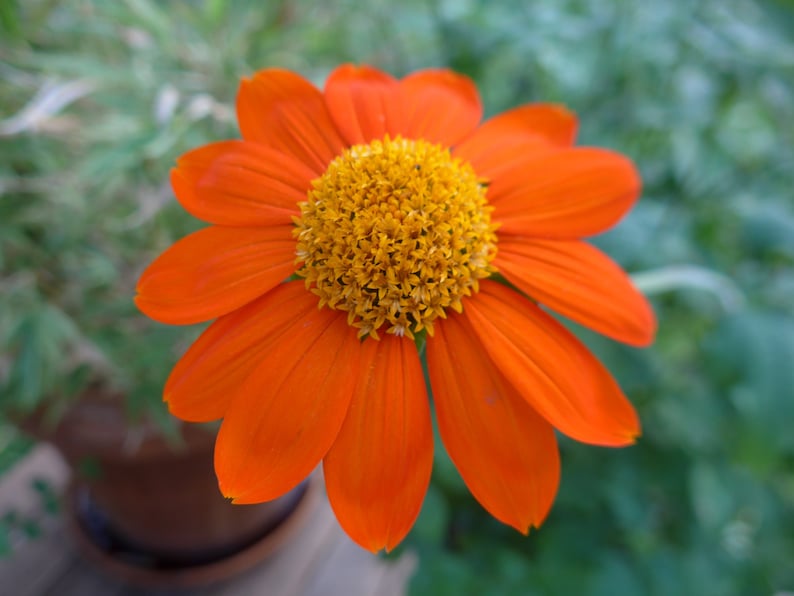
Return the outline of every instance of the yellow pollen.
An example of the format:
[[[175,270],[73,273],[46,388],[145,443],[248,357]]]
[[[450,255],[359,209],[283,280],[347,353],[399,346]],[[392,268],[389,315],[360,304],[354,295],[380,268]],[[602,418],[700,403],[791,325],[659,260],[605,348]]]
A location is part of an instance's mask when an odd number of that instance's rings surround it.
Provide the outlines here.
[[[411,338],[425,328],[432,336],[434,319],[445,316],[446,308],[462,311],[461,299],[478,291],[478,281],[496,271],[491,264],[496,252],[495,224],[490,221],[491,208],[486,201],[486,186],[469,164],[452,157],[448,149],[420,140],[387,138],[351,147],[329,164],[325,173],[313,181],[306,201],[300,204],[301,216],[295,218],[296,228],[298,274],[304,277],[308,288],[319,296],[320,305],[348,312],[348,323],[358,328],[359,337],[370,336],[378,340],[378,330],[387,325],[386,332]]]

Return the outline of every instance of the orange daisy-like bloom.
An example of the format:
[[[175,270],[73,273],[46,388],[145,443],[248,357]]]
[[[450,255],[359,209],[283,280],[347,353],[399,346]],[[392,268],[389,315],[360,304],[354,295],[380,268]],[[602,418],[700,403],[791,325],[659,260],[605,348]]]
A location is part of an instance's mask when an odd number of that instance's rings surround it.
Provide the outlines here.
[[[533,104],[510,110],[481,124],[482,106],[472,81],[448,70],[423,70],[398,80],[373,68],[343,65],[331,73],[322,91],[297,74],[279,69],[264,70],[241,83],[236,110],[243,139],[212,143],[181,156],[171,178],[177,198],[188,212],[212,225],[182,239],[152,263],[140,279],[136,303],[145,314],[167,324],[190,324],[217,318],[177,363],[166,384],[165,397],[173,414],[188,421],[222,420],[214,460],[222,492],[237,504],[273,500],[298,485],[322,461],[329,500],[343,528],[358,544],[373,551],[392,548],[404,538],[418,515],[431,476],[434,433],[417,339],[425,339],[426,362],[441,439],[471,493],[494,517],[524,533],[544,520],[556,493],[560,471],[554,428],[581,442],[609,446],[630,445],[641,432],[637,415],[612,377],[576,337],[540,307],[546,307],[619,341],[638,346],[650,344],[655,331],[654,313],[625,273],[603,253],[580,239],[609,229],[631,208],[642,186],[633,163],[611,150],[572,146],[578,122],[572,113],[557,105]]]

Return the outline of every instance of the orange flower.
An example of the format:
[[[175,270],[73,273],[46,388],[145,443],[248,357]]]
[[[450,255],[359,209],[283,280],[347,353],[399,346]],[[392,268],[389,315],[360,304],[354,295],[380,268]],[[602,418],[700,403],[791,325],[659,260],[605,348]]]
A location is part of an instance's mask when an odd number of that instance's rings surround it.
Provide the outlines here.
[[[471,493],[494,517],[524,533],[544,521],[560,481],[555,429],[581,442],[609,446],[630,445],[641,431],[636,413],[610,375],[577,338],[541,308],[540,304],[617,340],[639,346],[649,345],[655,332],[654,313],[624,272],[602,252],[579,239],[611,228],[632,206],[640,192],[640,178],[629,159],[605,149],[572,147],[577,125],[574,114],[557,105],[533,104],[511,110],[480,124],[483,109],[472,81],[447,70],[424,70],[398,80],[373,68],[344,65],[332,72],[322,91],[297,74],[277,69],[264,70],[240,84],[237,112],[243,139],[212,143],[181,156],[171,178],[177,198],[188,212],[212,225],[181,240],[153,262],[140,279],[136,303],[145,314],[167,324],[190,324],[217,318],[178,362],[165,387],[165,398],[175,416],[197,423],[222,418],[214,460],[222,492],[237,504],[272,500],[296,486],[322,461],[329,500],[343,528],[358,544],[373,551],[392,548],[404,538],[418,515],[431,476],[433,430],[417,339],[426,339],[426,360],[441,439]]]

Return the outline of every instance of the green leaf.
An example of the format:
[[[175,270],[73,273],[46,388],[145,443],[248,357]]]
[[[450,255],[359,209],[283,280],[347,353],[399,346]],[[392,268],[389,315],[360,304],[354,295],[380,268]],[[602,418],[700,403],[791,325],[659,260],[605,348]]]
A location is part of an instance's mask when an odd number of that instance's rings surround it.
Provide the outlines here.
[[[439,489],[431,484],[425,497],[422,508],[413,533],[411,539],[423,541],[433,544],[438,544],[442,542],[446,534],[449,521],[449,507],[445,498]]]
[[[742,426],[755,433],[772,448],[794,453],[794,435],[791,431],[791,422],[794,418],[794,401],[791,396],[794,382],[794,318],[780,314],[749,311],[727,319],[720,325],[708,339],[706,346],[711,356],[710,362],[713,373],[727,383],[731,400],[741,418]]]
[[[9,37],[17,37],[21,31],[21,26],[19,20],[19,8],[17,0],[6,0],[0,4],[0,31],[4,31]]]

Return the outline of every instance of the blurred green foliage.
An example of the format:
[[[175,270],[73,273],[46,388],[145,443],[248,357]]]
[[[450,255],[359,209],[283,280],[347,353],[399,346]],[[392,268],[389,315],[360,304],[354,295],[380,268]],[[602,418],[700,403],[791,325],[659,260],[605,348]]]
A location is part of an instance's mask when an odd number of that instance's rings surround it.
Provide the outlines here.
[[[22,0],[0,3],[0,410],[33,408],[45,399],[58,402],[94,381],[107,382],[128,392],[132,409],[165,417],[159,393],[170,366],[196,332],[155,325],[136,313],[130,299],[139,270],[175,238],[196,227],[172,199],[166,178],[177,154],[208,141],[236,136],[233,105],[238,79],[261,67],[276,65],[297,70],[319,83],[339,61],[368,62],[400,75],[420,67],[446,64],[475,78],[489,114],[529,101],[561,101],[581,117],[580,143],[613,147],[637,161],[645,182],[644,199],[622,224],[595,241],[629,270],[654,300],[660,321],[659,339],[651,350],[632,350],[576,329],[613,371],[640,411],[645,434],[635,447],[612,451],[561,440],[564,477],[557,502],[543,527],[526,538],[495,522],[472,500],[440,446],[432,486],[419,521],[405,546],[420,553],[420,567],[410,586],[413,593],[438,595],[675,594],[731,595],[794,592],[794,225],[794,3],[784,0],[634,2],[602,0],[460,0],[387,2],[210,0],[178,3]]]
[[[0,557],[12,554],[15,548],[23,541],[36,539],[42,535],[43,531],[42,525],[50,521],[60,513],[61,508],[59,495],[53,487],[46,481],[40,478],[36,478],[31,481],[25,494],[28,505],[23,512],[18,509],[4,510],[0,515]]]

